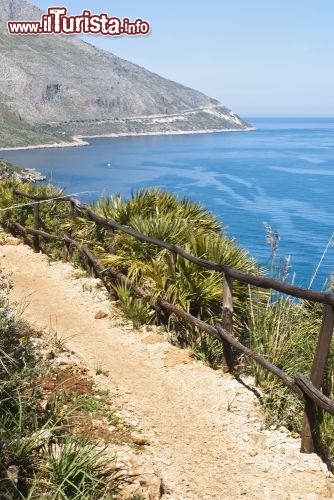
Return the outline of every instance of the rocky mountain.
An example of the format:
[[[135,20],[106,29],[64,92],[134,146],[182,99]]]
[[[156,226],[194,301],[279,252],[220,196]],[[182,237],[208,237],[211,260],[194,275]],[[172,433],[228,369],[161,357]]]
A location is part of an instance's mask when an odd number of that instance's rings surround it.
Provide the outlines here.
[[[75,36],[49,35],[9,35],[7,29],[7,20],[39,20],[43,11],[23,0],[0,0],[0,147],[68,141],[74,135],[94,135],[144,133],[189,132],[203,130],[207,131],[231,129],[242,130],[247,129],[249,125],[216,100],[194,90],[161,77],[143,68],[84,42]]]

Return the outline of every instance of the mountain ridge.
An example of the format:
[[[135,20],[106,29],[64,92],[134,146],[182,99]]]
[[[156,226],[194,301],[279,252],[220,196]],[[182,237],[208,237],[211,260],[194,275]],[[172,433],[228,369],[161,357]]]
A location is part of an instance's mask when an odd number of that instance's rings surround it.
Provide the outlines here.
[[[12,20],[24,21],[40,19],[42,11],[24,0],[0,0],[0,127],[0,147],[70,141],[73,136],[147,134],[206,132],[221,130],[247,130],[251,126],[218,101],[200,92],[162,77],[135,64],[106,51],[99,49],[75,36],[61,35],[10,35],[7,31],[7,21]]]

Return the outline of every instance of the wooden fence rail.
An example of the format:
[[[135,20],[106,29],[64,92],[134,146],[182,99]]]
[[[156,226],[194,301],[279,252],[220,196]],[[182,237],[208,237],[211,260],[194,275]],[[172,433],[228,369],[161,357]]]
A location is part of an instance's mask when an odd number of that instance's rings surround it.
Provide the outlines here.
[[[40,237],[51,240],[64,242],[66,256],[70,245],[86,258],[90,265],[95,268],[108,287],[109,278],[123,282],[132,289],[135,294],[148,302],[160,318],[167,318],[166,313],[175,315],[211,335],[222,342],[226,361],[229,371],[233,372],[233,358],[232,347],[247,355],[276,376],[292,391],[301,399],[305,400],[304,422],[302,432],[301,451],[309,453],[318,448],[317,425],[317,411],[318,407],[334,415],[334,401],[326,397],[320,390],[326,363],[329,354],[334,324],[334,294],[320,292],[291,285],[272,278],[257,276],[238,270],[230,266],[206,260],[192,255],[176,245],[140,233],[115,221],[107,219],[97,214],[89,207],[68,196],[58,197],[33,195],[14,189],[14,195],[25,197],[33,201],[34,225],[33,229],[24,227],[16,221],[9,219],[7,223],[10,229],[32,236],[32,246],[36,252],[41,251]],[[222,273],[223,281],[223,300],[222,321],[221,325],[211,326],[179,308],[159,298],[155,302],[147,292],[134,283],[125,275],[110,267],[104,267],[97,257],[93,254],[87,246],[83,246],[67,234],[53,235],[39,229],[40,225],[40,203],[46,200],[65,201],[70,203],[70,216],[73,217],[76,211],[83,211],[89,219],[98,225],[108,229],[110,248],[110,253],[114,253],[114,236],[115,230],[122,231],[140,241],[152,244],[170,251],[171,258],[168,280],[172,279],[171,265],[176,262],[177,255],[201,267]],[[260,288],[271,289],[301,299],[324,304],[323,311],[323,319],[309,379],[302,375],[297,373],[294,379],[259,354],[240,343],[233,333],[233,280]]]

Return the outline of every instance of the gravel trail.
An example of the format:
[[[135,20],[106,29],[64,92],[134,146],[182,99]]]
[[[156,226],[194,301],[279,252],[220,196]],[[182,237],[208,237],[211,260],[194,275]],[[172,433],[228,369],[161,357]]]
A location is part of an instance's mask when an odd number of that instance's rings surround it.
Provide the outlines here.
[[[140,332],[117,318],[102,291],[95,287],[96,280],[78,277],[78,272],[70,264],[50,261],[46,256],[33,253],[30,248],[7,236],[7,242],[0,246],[0,268],[11,273],[14,285],[10,299],[24,306],[24,316],[36,326],[61,338],[67,338],[66,343],[91,367],[102,367],[110,373],[105,382],[117,397],[129,420],[140,425],[150,442],[143,452],[150,455],[157,471],[162,477],[165,488],[164,499],[189,500],[256,498],[272,500],[294,499],[306,499],[310,500],[334,498],[333,479],[317,455],[299,454],[300,440],[290,436],[286,429],[268,430],[263,428],[263,412],[254,393],[227,374],[214,371],[190,357],[188,353],[173,347],[154,331],[147,330]],[[103,315],[99,311],[109,316],[99,319],[94,317]]]

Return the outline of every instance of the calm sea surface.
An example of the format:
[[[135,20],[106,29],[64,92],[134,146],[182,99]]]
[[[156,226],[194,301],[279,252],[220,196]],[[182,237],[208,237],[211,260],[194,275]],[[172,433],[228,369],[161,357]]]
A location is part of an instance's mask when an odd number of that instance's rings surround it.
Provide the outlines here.
[[[95,199],[100,195],[118,192],[127,197],[136,189],[151,186],[157,186],[201,202],[223,222],[229,235],[233,236],[263,264],[269,263],[270,249],[265,241],[264,221],[280,234],[278,255],[291,256],[290,276],[295,272],[295,284],[308,286],[311,277],[334,230],[333,194],[334,190],[334,119],[314,119],[249,119],[258,129],[252,132],[207,134],[201,135],[112,138],[91,139],[89,146],[80,147],[22,151],[0,152],[0,156],[27,167],[34,167],[53,179],[56,184],[65,188],[68,193],[87,191],[94,192],[79,198],[85,201]],[[334,247],[329,246],[312,288],[322,288],[328,275],[334,270]]]

